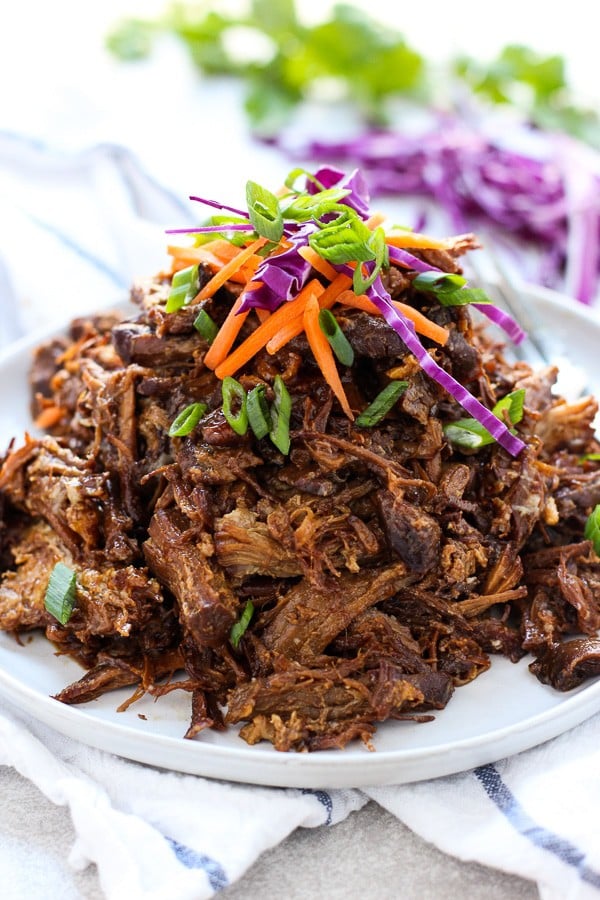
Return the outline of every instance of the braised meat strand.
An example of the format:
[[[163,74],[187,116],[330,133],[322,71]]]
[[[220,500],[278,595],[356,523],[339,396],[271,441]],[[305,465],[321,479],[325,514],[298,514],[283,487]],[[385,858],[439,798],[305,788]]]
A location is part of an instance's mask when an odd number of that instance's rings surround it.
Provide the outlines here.
[[[517,420],[504,419],[526,447],[514,456],[492,439],[478,447],[452,442],[448,428],[466,417],[456,400],[424,371],[395,330],[368,308],[332,308],[354,352],[353,365],[338,367],[340,382],[355,414],[374,402],[391,379],[401,383],[399,399],[375,423],[363,427],[349,418],[316,361],[306,334],[300,329],[275,353],[262,348],[235,373],[242,390],[229,398],[234,414],[224,409],[225,382],[204,362],[211,341],[194,327],[199,306],[166,312],[171,280],[167,274],[135,285],[131,316],[105,315],[75,321],[66,337],[38,348],[31,372],[33,416],[46,427],[8,448],[0,470],[0,628],[17,636],[35,628],[85,668],[82,678],[56,695],[65,704],[85,703],[117,688],[131,687],[131,699],[183,690],[190,696],[190,724],[185,737],[201,739],[204,729],[236,726],[249,745],[266,739],[280,751],[338,749],[359,738],[369,746],[378,724],[388,719],[428,721],[451,700],[453,692],[489,668],[494,653],[516,661],[531,653],[531,675],[562,691],[600,673],[600,560],[583,530],[600,500],[599,445],[592,426],[599,405],[590,397],[571,403],[551,392],[557,373],[506,362],[503,347],[466,306],[443,306],[413,287],[405,268],[395,264],[384,273],[387,291],[449,332],[443,346],[425,336],[422,343],[437,364],[489,409],[524,389],[524,406]],[[45,608],[45,593],[52,570],[60,561],[77,576],[73,613],[62,623]],[[258,388],[250,415],[285,416],[284,399],[289,395],[289,452],[246,426],[239,400]],[[200,306],[220,328],[240,292],[240,284],[228,280]],[[470,239],[444,250],[413,250],[416,258],[450,273],[460,272],[460,255],[476,242]],[[264,322],[252,309],[233,342],[238,347]],[[198,416],[186,433],[169,433],[183,409]],[[208,283],[213,273],[200,263],[197,290]],[[314,271],[317,287],[328,283],[322,272]]]

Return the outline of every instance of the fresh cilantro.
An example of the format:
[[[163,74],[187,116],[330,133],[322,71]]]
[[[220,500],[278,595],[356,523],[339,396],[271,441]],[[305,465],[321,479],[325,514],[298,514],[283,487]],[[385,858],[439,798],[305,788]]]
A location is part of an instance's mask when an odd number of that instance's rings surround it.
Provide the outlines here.
[[[491,62],[460,56],[441,68],[438,60],[427,60],[408,44],[402,34],[387,23],[377,22],[365,11],[348,3],[335,5],[328,18],[309,26],[300,20],[294,0],[253,0],[246,14],[216,11],[216,3],[209,7],[183,3],[174,4],[159,20],[127,19],[118,24],[107,37],[107,47],[120,59],[130,61],[148,57],[160,35],[173,34],[187,49],[196,67],[205,75],[228,75],[240,78],[246,86],[245,109],[255,133],[272,137],[288,122],[297,106],[313,95],[320,80],[336,83],[339,95],[350,101],[370,124],[385,124],[389,117],[389,101],[401,96],[427,101],[436,77],[464,81],[479,97],[492,104],[510,104],[520,109],[537,127],[568,132],[589,143],[600,146],[600,118],[594,110],[578,106],[567,81],[564,59],[557,55],[544,56],[525,46],[509,45]],[[239,51],[239,43],[233,39],[240,29],[253,35],[262,49],[254,55]]]

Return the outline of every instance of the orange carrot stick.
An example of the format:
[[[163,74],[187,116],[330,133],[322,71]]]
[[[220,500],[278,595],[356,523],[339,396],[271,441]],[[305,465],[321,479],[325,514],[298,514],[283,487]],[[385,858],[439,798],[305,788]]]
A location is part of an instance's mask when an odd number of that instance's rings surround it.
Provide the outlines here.
[[[323,286],[314,278],[301,290],[294,300],[285,302],[263,323],[238,347],[216,367],[215,373],[219,379],[233,374],[263,348],[266,344],[285,323],[295,318],[298,313],[303,310],[309,296]]]
[[[383,213],[375,213],[366,220],[365,224],[370,230],[374,230],[385,221],[386,217]]]
[[[213,369],[227,356],[247,316],[249,311],[237,314],[243,301],[243,293],[235,301],[204,358],[204,363],[208,368]]]
[[[386,233],[386,241],[387,243],[400,248],[431,249],[438,249],[443,250],[448,249],[449,243],[446,239],[438,239],[415,232],[400,230]]]
[[[296,317],[281,328],[266,345],[267,352],[273,354],[302,332],[304,328],[302,312],[299,312]],[[336,277],[319,296],[319,303],[320,309],[330,309],[334,304],[339,294],[346,290],[352,282],[351,278],[343,273],[339,273]]]
[[[407,318],[411,320],[415,326],[416,331],[443,346],[449,340],[449,333],[447,329],[433,322],[420,312],[410,306],[399,301],[392,301],[392,305]],[[360,309],[375,315],[381,315],[379,309],[366,297],[362,295],[357,295],[352,291],[344,291],[338,296],[337,301],[344,305]]]
[[[306,303],[303,315],[304,329],[310,346],[316,361],[327,383],[331,388],[348,418],[353,421],[354,417],[350,407],[338,373],[333,352],[326,337],[319,324],[319,316],[320,308],[318,299],[312,294]]]
[[[307,245],[299,248],[298,252],[314,269],[325,277],[330,281],[334,280],[338,274],[336,270],[330,263],[325,260],[309,246]]]
[[[242,250],[219,270],[200,291],[192,301],[192,304],[199,302],[210,297],[246,263],[255,253],[259,249],[267,242],[267,238],[261,237]]]

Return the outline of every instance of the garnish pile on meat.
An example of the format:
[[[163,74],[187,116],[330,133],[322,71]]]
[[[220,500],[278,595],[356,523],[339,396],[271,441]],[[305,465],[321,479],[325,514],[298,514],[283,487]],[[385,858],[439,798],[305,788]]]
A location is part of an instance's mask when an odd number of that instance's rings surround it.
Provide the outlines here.
[[[282,378],[292,399],[289,454],[283,455],[269,438],[235,433],[223,414],[221,383],[202,361],[209,345],[192,326],[198,307],[167,314],[168,276],[135,286],[136,317],[125,322],[109,316],[73,322],[69,337],[38,349],[32,373],[35,415],[51,425],[46,437],[27,439],[7,452],[0,474],[0,628],[15,634],[41,628],[59,650],[77,659],[88,671],[57,696],[63,703],[84,703],[118,687],[130,686],[135,697],[181,689],[190,693],[191,721],[186,737],[239,722],[246,742],[270,741],[279,750],[340,748],[356,737],[368,743],[378,723],[390,718],[425,720],[448,703],[455,687],[467,684],[490,666],[490,654],[502,654],[514,661],[531,652],[535,676],[563,691],[600,672],[600,561],[584,536],[585,521],[600,500],[600,465],[583,457],[600,450],[591,426],[598,406],[590,397],[571,405],[550,393],[556,373],[505,363],[501,346],[474,327],[466,306],[445,307],[415,291],[400,267],[386,272],[387,290],[451,332],[445,347],[423,339],[434,359],[489,408],[511,391],[526,388],[525,411],[515,430],[527,446],[514,458],[494,442],[474,451],[451,445],[442,427],[465,414],[454,400],[421,370],[396,333],[381,319],[359,309],[335,309],[338,322],[355,351],[354,365],[339,370],[351,408],[364,410],[391,377],[409,382],[393,409],[373,427],[359,427],[345,415],[322,376],[302,334],[273,356],[263,350],[235,375],[246,391],[261,383],[271,403],[275,376]],[[44,596],[51,570],[60,561],[77,574],[76,604],[71,618],[63,626],[45,609]],[[169,437],[169,427],[181,410],[198,401],[209,407],[189,436]],[[240,288],[229,281],[203,306],[220,325]],[[250,600],[255,613],[238,642],[230,636]],[[436,252],[436,267],[456,272],[460,245],[454,253]],[[259,325],[251,311],[239,340]]]

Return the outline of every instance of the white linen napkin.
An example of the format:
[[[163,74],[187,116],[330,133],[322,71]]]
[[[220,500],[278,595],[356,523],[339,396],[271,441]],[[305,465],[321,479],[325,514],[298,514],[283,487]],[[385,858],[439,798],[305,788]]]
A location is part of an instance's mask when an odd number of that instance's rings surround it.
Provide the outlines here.
[[[107,900],[202,900],[239,878],[263,851],[283,840],[294,828],[335,824],[373,798],[420,835],[459,859],[475,861],[537,881],[543,900],[592,900],[600,897],[600,716],[594,717],[562,737],[510,759],[455,776],[409,785],[361,790],[312,791],[244,786],[159,770],[120,759],[63,736],[0,702],[0,764],[14,767],[53,802],[69,807],[77,838],[68,858],[75,868],[95,862]],[[188,212],[175,197],[145,174],[129,151],[106,143],[69,157],[14,135],[0,134],[0,336],[5,342],[22,333],[123,299],[132,278],[160,268],[165,222],[185,223]],[[14,867],[27,866],[26,847],[12,850]],[[210,808],[210,817],[198,812]]]

